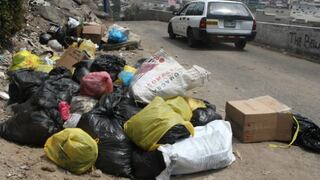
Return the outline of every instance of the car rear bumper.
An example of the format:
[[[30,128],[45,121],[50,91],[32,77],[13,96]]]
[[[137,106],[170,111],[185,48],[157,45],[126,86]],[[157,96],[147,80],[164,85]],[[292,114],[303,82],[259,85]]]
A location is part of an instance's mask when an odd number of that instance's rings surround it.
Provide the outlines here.
[[[194,38],[197,40],[205,41],[218,42],[235,42],[239,40],[253,41],[254,40],[256,36],[256,32],[252,32],[251,34],[233,34],[213,33],[209,33],[205,30],[204,29],[194,28],[193,31]]]

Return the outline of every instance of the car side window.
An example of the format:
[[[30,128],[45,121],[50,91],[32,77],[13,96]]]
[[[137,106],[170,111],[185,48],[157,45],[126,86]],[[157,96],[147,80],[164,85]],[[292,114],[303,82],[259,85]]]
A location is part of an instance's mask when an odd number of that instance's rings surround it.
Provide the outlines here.
[[[191,3],[187,9],[186,15],[194,15],[195,11],[196,3]]]
[[[179,13],[179,15],[186,15],[186,12],[190,4],[187,4],[187,5],[183,7],[183,8]]]
[[[194,15],[201,16],[199,15],[203,15],[205,5],[206,4],[202,2],[198,2],[196,5],[195,9],[194,10]]]

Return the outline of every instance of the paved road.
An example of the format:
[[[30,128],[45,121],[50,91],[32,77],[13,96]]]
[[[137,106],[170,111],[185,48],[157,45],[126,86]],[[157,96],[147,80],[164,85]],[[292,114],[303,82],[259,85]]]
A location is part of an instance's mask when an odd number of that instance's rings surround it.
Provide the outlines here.
[[[178,56],[177,60],[181,63],[188,65],[196,64],[205,68],[212,72],[211,81],[205,88],[199,88],[196,96],[204,96],[217,105],[220,111],[224,111],[224,105],[227,100],[244,99],[264,95],[270,95],[293,108],[295,112],[299,112],[315,120],[320,124],[320,64],[316,64],[305,60],[293,57],[252,45],[248,45],[244,51],[239,51],[234,48],[233,44],[222,44],[211,47],[203,46],[193,49],[188,47],[184,39],[173,40],[169,39],[166,30],[167,23],[155,22],[129,22],[130,28],[135,32],[142,35],[142,40],[143,48],[151,53],[163,48],[170,54],[174,56]]]
[[[194,49],[189,48],[184,39],[174,40],[169,40],[166,32],[167,24],[153,21],[146,22],[121,22],[121,24],[127,25],[135,32],[142,36],[142,46],[149,55],[162,48],[177,59],[183,65],[188,66],[195,64],[204,67],[212,72],[211,81],[204,87],[190,92],[191,95],[206,99],[217,105],[219,111],[224,114],[224,106],[227,100],[245,99],[263,95],[270,95],[293,108],[294,112],[299,112],[315,120],[320,124],[320,64],[316,64],[305,60],[293,57],[252,45],[248,45],[244,51],[237,51],[232,45],[224,44],[211,47],[204,46]],[[318,169],[320,166],[320,155],[309,153],[297,147],[293,147],[290,149],[270,149],[267,143],[244,144],[240,143],[235,140],[234,149],[240,152],[241,156],[231,167],[221,171],[213,171],[187,176],[177,177],[176,179],[253,179],[318,179],[320,176]]]

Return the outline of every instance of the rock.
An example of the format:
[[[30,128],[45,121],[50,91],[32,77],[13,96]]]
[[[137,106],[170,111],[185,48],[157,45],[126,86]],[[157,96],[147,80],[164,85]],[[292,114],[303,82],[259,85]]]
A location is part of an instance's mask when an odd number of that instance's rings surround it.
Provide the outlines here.
[[[60,24],[64,24],[64,20],[65,21],[63,17],[61,16],[63,15],[61,11],[62,10],[59,10],[53,6],[42,6],[39,8],[39,12],[40,16],[49,21]]]
[[[25,170],[30,170],[30,167],[26,165],[24,165],[19,168]]]
[[[92,172],[91,173],[90,175],[93,177],[99,178],[103,175],[102,174],[101,170],[98,169]]]
[[[53,50],[58,51],[63,51],[63,47],[58,41],[54,39],[55,40],[50,40],[47,45],[53,49]]]
[[[79,5],[82,5],[82,0],[72,0]]]
[[[41,170],[49,172],[55,172],[56,170],[56,168],[52,166],[43,166],[42,165]]]
[[[97,4],[93,1],[95,0],[81,0],[81,3],[88,6],[89,8],[93,10],[97,10],[98,8]]]
[[[50,3],[62,9],[70,10],[75,9],[78,5],[72,1],[68,0],[53,0],[49,1],[52,2]]]
[[[82,10],[83,14],[87,21],[91,22],[95,22],[99,24],[102,24],[101,20],[95,15],[90,7],[86,5],[81,5],[80,7]]]
[[[107,19],[111,17],[110,14],[103,12],[104,11],[93,10],[94,13],[98,18],[106,20]]]

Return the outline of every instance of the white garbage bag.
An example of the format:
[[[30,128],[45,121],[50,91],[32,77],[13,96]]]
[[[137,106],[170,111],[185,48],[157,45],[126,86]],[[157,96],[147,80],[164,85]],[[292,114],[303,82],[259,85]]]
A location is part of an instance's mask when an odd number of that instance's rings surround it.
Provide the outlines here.
[[[169,180],[171,175],[175,175],[188,174],[213,169],[218,169],[226,167],[230,165],[235,161],[235,157],[232,150],[232,132],[230,123],[227,121],[221,120],[217,120],[207,124],[206,126],[200,126],[195,128],[195,136],[181,141],[176,143],[172,145],[163,145],[157,149],[163,153],[164,160],[166,164],[166,169],[155,179],[160,180]]]
[[[196,87],[202,86],[208,80],[211,73],[204,69],[198,66],[194,65],[191,69],[187,70],[183,67],[163,50],[160,50],[154,55],[143,63],[134,77],[131,85],[131,89],[133,93],[136,100],[147,103],[151,102],[155,96],[159,96],[166,99],[167,98],[184,95],[186,91]]]

